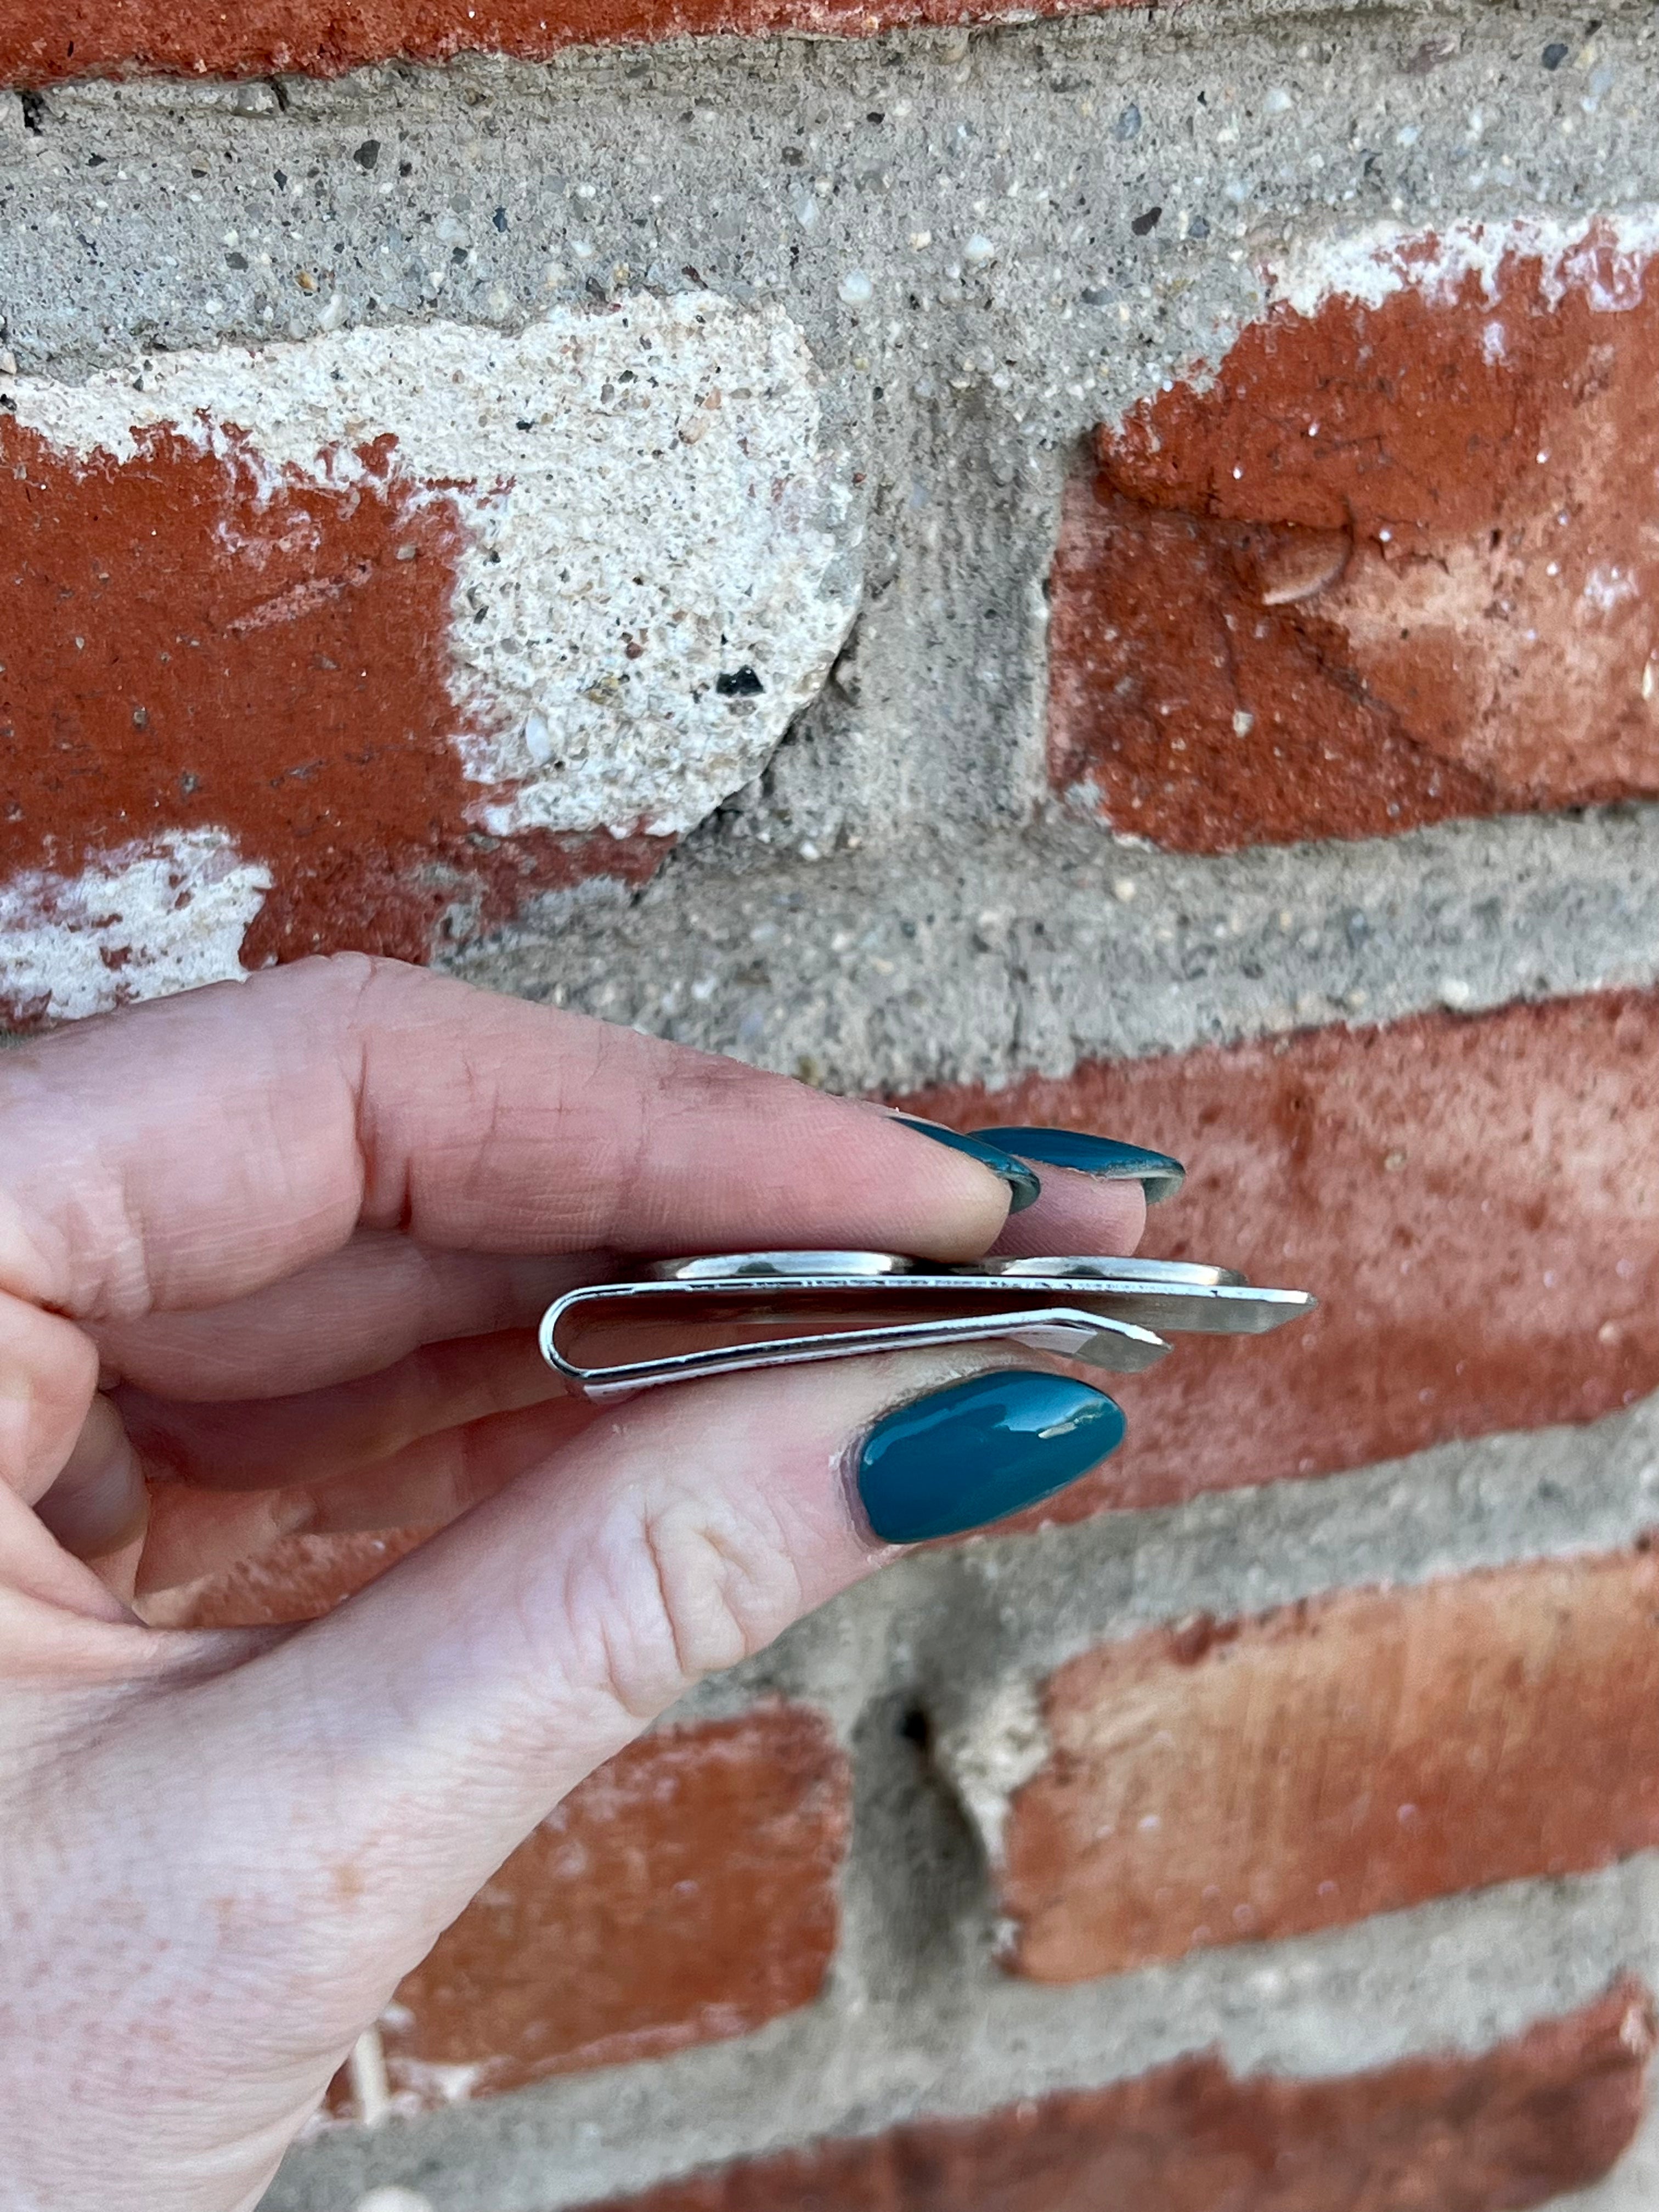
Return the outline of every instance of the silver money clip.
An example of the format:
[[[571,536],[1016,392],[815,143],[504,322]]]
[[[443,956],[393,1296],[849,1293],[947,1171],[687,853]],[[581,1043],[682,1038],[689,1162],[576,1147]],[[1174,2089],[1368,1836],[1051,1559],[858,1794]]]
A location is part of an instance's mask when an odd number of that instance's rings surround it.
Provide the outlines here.
[[[1107,1257],[1020,1258],[946,1266],[879,1252],[787,1251],[690,1258],[656,1264],[638,1278],[578,1288],[558,1299],[544,1315],[538,1338],[544,1359],[581,1395],[595,1401],[696,1377],[866,1354],[1000,1340],[1061,1355],[1112,1372],[1135,1373],[1152,1366],[1171,1349],[1162,1333],[1263,1334],[1312,1310],[1318,1300],[1306,1291],[1255,1287],[1234,1270],[1185,1262]]]

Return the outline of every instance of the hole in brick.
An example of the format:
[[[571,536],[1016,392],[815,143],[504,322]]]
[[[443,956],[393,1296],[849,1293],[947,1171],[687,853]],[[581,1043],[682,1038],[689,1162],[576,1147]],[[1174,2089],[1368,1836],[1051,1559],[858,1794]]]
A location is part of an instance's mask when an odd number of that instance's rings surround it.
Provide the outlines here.
[[[928,1984],[965,1942],[989,1948],[995,1911],[980,1840],[948,1778],[936,1761],[937,1732],[931,1683],[924,1677],[872,1702],[854,1728],[852,1743],[857,1809],[852,1851],[842,1881],[848,1920],[863,1927],[860,1940],[873,1994],[892,2001]]]
[[[902,1711],[897,1722],[897,1732],[902,1738],[924,1754],[930,1751],[933,1741],[933,1725],[927,1711],[919,1705],[911,1705]]]

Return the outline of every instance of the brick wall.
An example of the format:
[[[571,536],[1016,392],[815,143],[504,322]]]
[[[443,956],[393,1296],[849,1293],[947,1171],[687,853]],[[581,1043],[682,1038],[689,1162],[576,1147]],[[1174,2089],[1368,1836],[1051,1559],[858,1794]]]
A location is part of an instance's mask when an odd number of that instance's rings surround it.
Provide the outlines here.
[[[1548,2203],[1647,2212],[1659,2195],[1659,2131],[1643,2115],[1659,1966],[1659,720],[1658,49],[1642,15],[1103,11],[1043,24],[966,5],[608,7],[131,3],[10,9],[0,31],[0,1010],[20,1031],[331,946],[367,945],[972,1125],[1070,1122],[1177,1152],[1191,1174],[1146,1242],[1319,1291],[1315,1320],[1267,1343],[1203,1343],[1124,1389],[1130,1441],[1104,1470],[991,1536],[910,1558],[695,1696],[543,1824],[410,1977],[273,2185],[265,2212],[1486,2212]],[[157,1617],[227,1624],[314,1616],[420,1538],[287,1539]]]

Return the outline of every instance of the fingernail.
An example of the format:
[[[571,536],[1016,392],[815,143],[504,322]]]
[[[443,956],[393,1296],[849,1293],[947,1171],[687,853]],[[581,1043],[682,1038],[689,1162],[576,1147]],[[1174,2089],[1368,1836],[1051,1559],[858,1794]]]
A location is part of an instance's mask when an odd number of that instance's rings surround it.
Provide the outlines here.
[[[860,1495],[872,1528],[884,1542],[913,1544],[988,1525],[1048,1497],[1104,1460],[1121,1443],[1127,1425],[1119,1406],[1104,1394],[1059,1374],[999,1369],[968,1378],[894,1410],[877,1422],[860,1450],[857,1474]]]
[[[1018,1212],[1033,1204],[1041,1194],[1040,1178],[1024,1162],[976,1135],[969,1135],[901,1113],[892,1117],[904,1126],[980,1162],[1006,1182],[1011,1190],[1010,1213]]]
[[[1106,1180],[1136,1180],[1142,1182],[1148,1204],[1154,1204],[1176,1194],[1184,1182],[1185,1168],[1180,1161],[1160,1152],[1085,1133],[1060,1128],[1012,1127],[978,1131],[975,1134],[1017,1156]]]

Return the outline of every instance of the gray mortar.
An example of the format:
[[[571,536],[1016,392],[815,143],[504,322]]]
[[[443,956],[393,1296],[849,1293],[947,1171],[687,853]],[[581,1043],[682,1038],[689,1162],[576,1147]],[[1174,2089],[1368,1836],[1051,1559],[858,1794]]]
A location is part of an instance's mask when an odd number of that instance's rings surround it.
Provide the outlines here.
[[[1622,1970],[1659,1975],[1659,1857],[1650,1855],[1600,1877],[1512,1885],[1296,1942],[1226,1949],[1102,1984],[1035,1990],[996,1968],[994,1911],[981,1840],[953,1788],[1006,1685],[1036,1680],[1079,1650],[1192,1612],[1233,1617],[1335,1587],[1414,1582],[1522,1559],[1621,1548],[1659,1523],[1659,1402],[1591,1425],[1444,1447],[1354,1475],[1208,1497],[1166,1513],[1132,1514],[911,1558],[796,1626],[757,1661],[702,1686],[670,1719],[715,1718],[773,1694],[815,1701],[832,1717],[856,1760],[858,1821],[843,1889],[844,1932],[830,1989],[818,2004],[746,2039],[415,2120],[331,2132],[292,2153],[264,2212],[339,2212],[368,2187],[398,2181],[424,2192],[441,2212],[550,2212],[636,2189],[668,2174],[824,2135],[871,2132],[916,2112],[968,2114],[1059,2088],[1097,2086],[1192,2050],[1218,2049],[1236,2069],[1340,2074],[1437,2046],[1476,2051],[1541,2017],[1589,2000]],[[1602,2212],[1648,2212],[1645,2156],[1594,2201]],[[897,1723],[916,1709],[929,1716],[938,1756],[920,1754]]]
[[[723,820],[709,826],[634,901],[589,892],[447,963],[472,980],[743,1058],[837,1090],[900,1091],[936,1079],[1000,1084],[1030,1071],[1063,1076],[1082,1060],[1139,1056],[1341,1020],[1369,1023],[1440,1005],[1462,1011],[1607,986],[1650,983],[1659,973],[1659,809],[1625,810],[1440,827],[1389,840],[1267,849],[1208,860],[1117,846],[1057,813],[1034,831],[967,836],[914,827],[908,837],[809,863],[787,852],[732,866]]]

